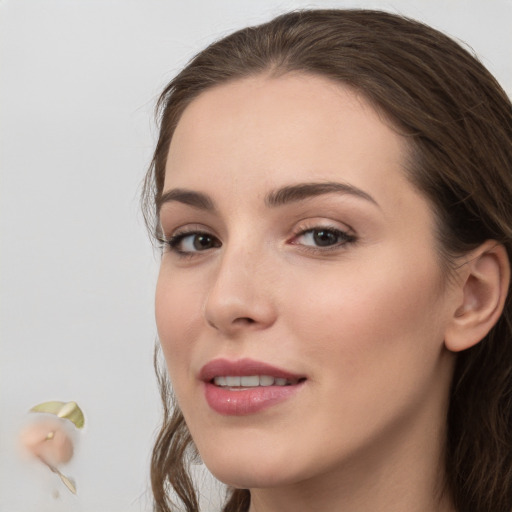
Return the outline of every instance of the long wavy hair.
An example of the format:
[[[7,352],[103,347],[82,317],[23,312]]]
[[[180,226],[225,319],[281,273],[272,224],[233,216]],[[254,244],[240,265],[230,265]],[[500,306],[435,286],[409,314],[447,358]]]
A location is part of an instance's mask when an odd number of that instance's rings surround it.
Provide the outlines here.
[[[352,87],[365,97],[407,139],[411,156],[407,172],[411,181],[429,200],[437,220],[437,236],[441,259],[449,271],[456,257],[492,238],[505,245],[510,259],[512,252],[512,108],[510,100],[494,78],[470,52],[445,35],[419,22],[389,13],[367,10],[304,10],[282,15],[267,23],[241,30],[214,43],[196,56],[165,88],[157,104],[160,132],[151,165],[146,177],[143,198],[146,219],[156,238],[160,238],[156,207],[162,192],[169,144],[184,109],[202,92],[220,84],[262,73],[278,76],[290,72],[315,74]],[[448,413],[445,458],[446,488],[452,497],[457,510],[463,512],[512,512],[512,300],[508,297],[502,317],[484,340],[457,356]],[[197,454],[180,409],[174,402],[164,370],[160,378],[164,412],[163,423],[154,447],[151,470],[156,512],[176,511],[179,501],[187,512],[199,511],[197,492],[189,475],[188,464]],[[228,488],[223,512],[247,512],[250,501],[249,490]]]

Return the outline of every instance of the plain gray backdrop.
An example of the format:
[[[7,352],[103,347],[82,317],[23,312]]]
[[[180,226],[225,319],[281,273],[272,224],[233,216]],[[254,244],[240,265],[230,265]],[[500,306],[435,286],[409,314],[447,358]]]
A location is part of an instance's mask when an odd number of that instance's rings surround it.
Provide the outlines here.
[[[282,12],[301,7],[357,7],[380,8],[418,18],[468,43],[508,91],[512,91],[512,0],[277,1],[205,0],[0,0],[0,226],[1,230],[0,461],[0,512],[128,512],[151,510],[148,470],[151,443],[159,420],[159,399],[151,363],[156,333],[153,315],[153,294],[159,255],[151,249],[139,209],[140,185],[157,136],[152,113],[158,92],[191,56],[215,39],[245,25],[263,22]],[[76,400],[85,411],[87,425],[80,437],[75,459],[62,470],[77,480],[78,495],[73,497],[43,465],[21,461],[16,447],[18,433],[31,406],[46,400]],[[218,488],[207,482],[213,491],[205,496],[205,510],[218,511]]]

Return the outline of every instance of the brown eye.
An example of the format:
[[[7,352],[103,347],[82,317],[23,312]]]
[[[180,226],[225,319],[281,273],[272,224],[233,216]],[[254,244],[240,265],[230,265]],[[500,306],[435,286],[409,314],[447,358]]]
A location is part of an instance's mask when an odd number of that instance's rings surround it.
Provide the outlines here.
[[[207,234],[198,234],[192,236],[192,244],[195,249],[199,251],[209,249],[215,246],[215,238]]]
[[[317,246],[327,246],[334,245],[340,241],[340,232],[336,232],[332,230],[319,229],[321,230],[315,230],[312,232],[314,241]]]
[[[355,241],[355,237],[347,232],[333,228],[326,228],[320,227],[302,231],[294,240],[294,244],[314,248],[322,248],[337,247]]]
[[[167,242],[171,250],[180,254],[191,254],[208,250],[214,248],[220,247],[222,244],[216,237],[208,233],[198,232],[191,232],[187,233],[180,233],[174,236]]]

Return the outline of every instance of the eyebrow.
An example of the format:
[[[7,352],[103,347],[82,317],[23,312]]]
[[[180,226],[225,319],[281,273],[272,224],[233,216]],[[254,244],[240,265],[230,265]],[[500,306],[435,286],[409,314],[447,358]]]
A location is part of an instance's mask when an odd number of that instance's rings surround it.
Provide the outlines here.
[[[350,184],[334,182],[324,182],[320,183],[301,183],[283,187],[269,193],[265,198],[265,204],[269,207],[277,207],[322,195],[334,193],[351,195],[368,201],[379,207],[377,201],[370,195],[364,191]],[[163,204],[176,201],[193,207],[201,210],[210,211],[215,211],[215,206],[213,200],[207,195],[203,193],[186,189],[177,188],[165,192],[159,199],[157,204],[159,212]]]
[[[159,212],[163,204],[176,201],[202,210],[211,211],[215,209],[213,201],[208,195],[198,192],[190,190],[177,188],[179,189],[173,189],[166,192],[157,200],[157,208]]]
[[[299,201],[313,197],[333,193],[338,193],[350,195],[366,200],[377,206],[379,206],[376,200],[370,195],[364,191],[352,185],[346,183],[330,182],[324,182],[320,183],[302,183],[294,185],[286,186],[268,194],[264,202],[271,207],[275,207]]]

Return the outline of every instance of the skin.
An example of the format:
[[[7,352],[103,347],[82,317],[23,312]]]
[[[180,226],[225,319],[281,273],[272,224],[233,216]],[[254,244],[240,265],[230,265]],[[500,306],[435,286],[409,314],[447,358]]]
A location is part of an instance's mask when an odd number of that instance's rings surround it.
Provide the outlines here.
[[[161,224],[167,239],[184,231],[208,233],[214,243],[203,250],[194,249],[195,235],[190,234],[163,253],[156,295],[156,317],[159,334],[175,393],[202,459],[217,478],[230,485],[251,489],[251,512],[275,511],[419,512],[452,510],[448,496],[439,494],[442,477],[442,443],[454,357],[444,346],[445,332],[461,300],[461,289],[443,274],[436,249],[434,217],[425,198],[407,180],[404,170],[406,148],[404,141],[362,97],[349,88],[315,76],[290,74],[279,77],[255,76],[207,90],[186,108],[171,142],[163,192],[178,188],[206,194],[216,208],[209,210],[174,200],[161,205]],[[234,360],[247,357],[308,377],[301,389],[290,399],[253,415],[221,416],[208,406],[198,374],[204,364],[218,357]],[[331,192],[270,207],[264,198],[277,189],[301,183],[328,183],[354,186],[372,199],[351,193]],[[317,247],[312,230],[317,227],[349,233],[328,247]]]

